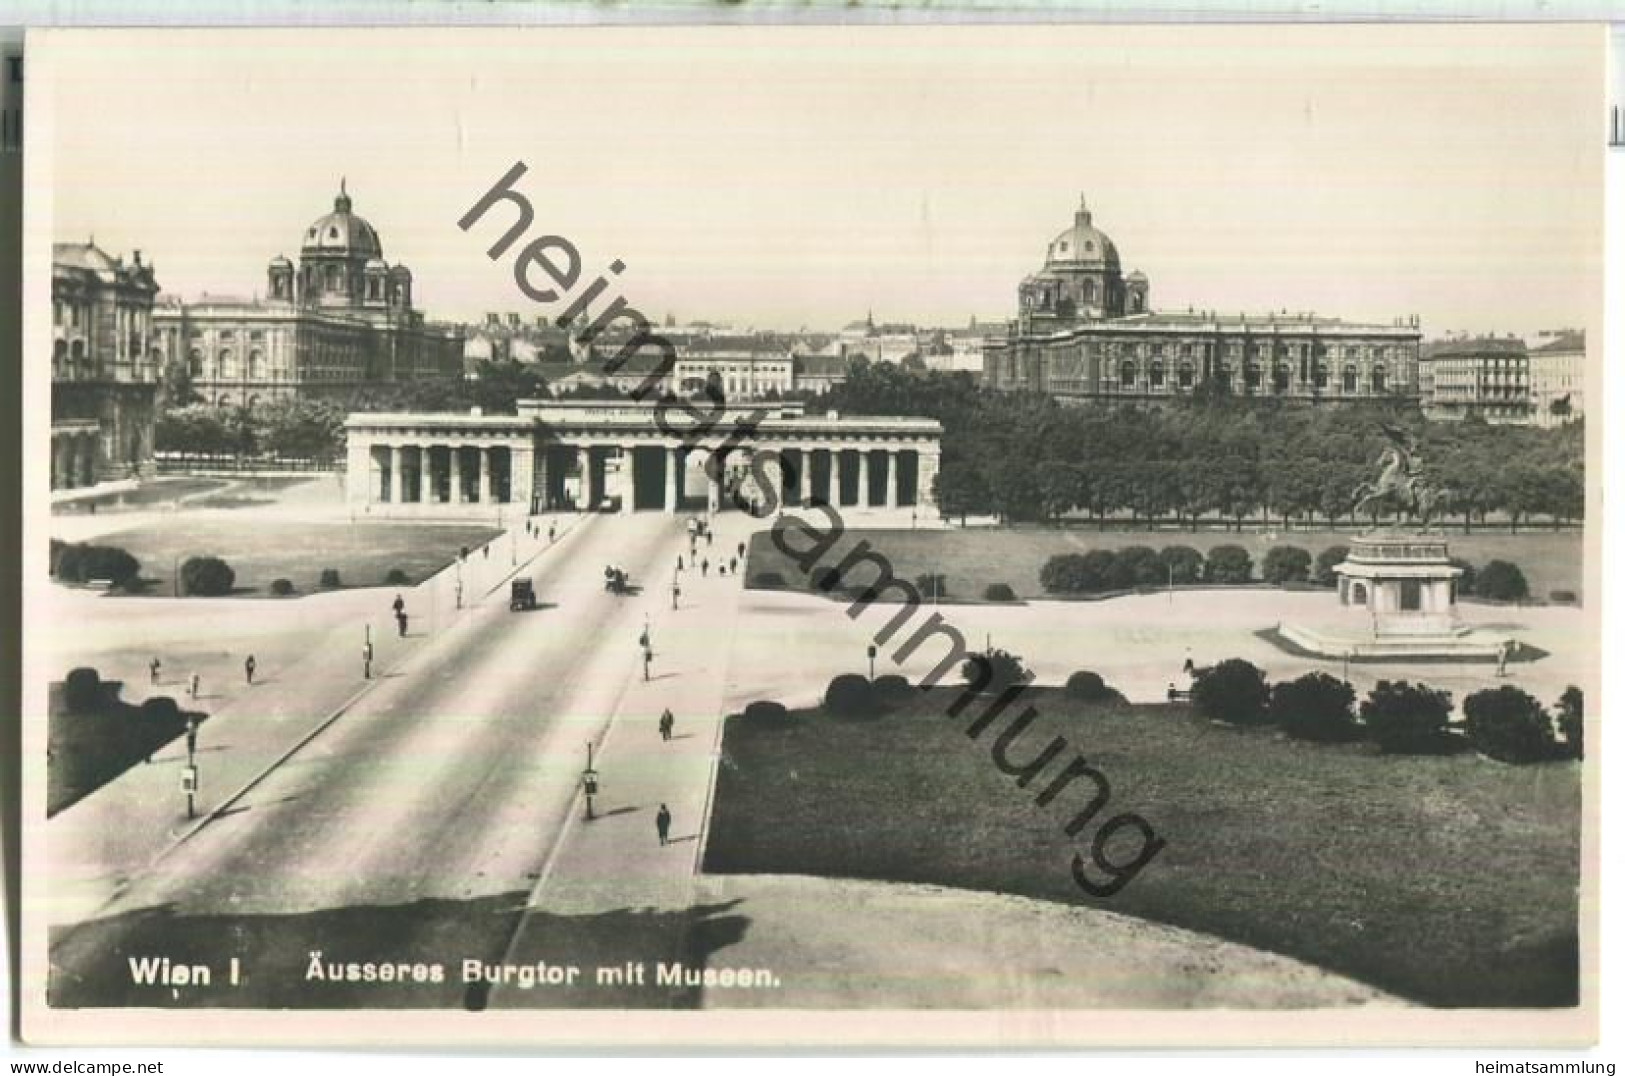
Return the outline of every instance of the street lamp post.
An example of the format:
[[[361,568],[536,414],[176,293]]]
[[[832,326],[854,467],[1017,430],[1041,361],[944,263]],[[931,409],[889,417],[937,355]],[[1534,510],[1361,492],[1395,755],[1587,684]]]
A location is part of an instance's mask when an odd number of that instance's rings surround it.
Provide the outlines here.
[[[867,646],[867,654],[869,666],[869,679],[872,681],[875,675],[875,667],[874,665],[877,652],[877,648],[873,643]]]
[[[591,820],[595,819],[594,808],[594,798],[597,793],[597,772],[593,766],[593,744],[589,740],[586,745],[587,751],[587,764],[582,776],[585,801],[586,820]]]

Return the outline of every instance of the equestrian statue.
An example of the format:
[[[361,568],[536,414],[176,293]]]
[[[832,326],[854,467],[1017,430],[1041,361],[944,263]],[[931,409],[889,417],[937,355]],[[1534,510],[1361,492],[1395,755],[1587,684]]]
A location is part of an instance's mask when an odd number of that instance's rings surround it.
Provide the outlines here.
[[[1413,436],[1409,431],[1385,422],[1378,422],[1389,442],[1379,461],[1380,474],[1374,482],[1364,482],[1355,488],[1351,514],[1357,518],[1366,513],[1375,514],[1385,509],[1394,512],[1396,523],[1402,515],[1411,518],[1419,528],[1426,529],[1437,514],[1450,502],[1452,495],[1448,488],[1435,486],[1427,476]]]

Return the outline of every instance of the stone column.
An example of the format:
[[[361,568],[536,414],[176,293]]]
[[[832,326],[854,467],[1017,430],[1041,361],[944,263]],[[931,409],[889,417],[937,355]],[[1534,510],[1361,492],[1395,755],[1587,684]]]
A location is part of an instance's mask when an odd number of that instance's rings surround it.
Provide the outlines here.
[[[722,485],[725,475],[725,458],[720,452],[713,455],[707,464],[714,464],[714,470],[707,470],[707,503],[709,512],[714,513],[720,511],[722,499]]]
[[[898,504],[898,464],[901,455],[897,452],[888,450],[885,455],[885,465],[886,469],[884,497],[884,506],[888,508],[896,508]]]
[[[493,488],[492,478],[494,449],[487,447],[482,447],[478,450],[477,459],[477,465],[479,469],[479,497],[480,503],[488,505],[493,501]]]
[[[855,506],[860,508],[869,507],[869,450],[860,448],[857,458],[857,498]]]
[[[590,509],[593,503],[590,446],[578,446],[577,453],[580,478],[579,483],[577,509],[582,510]]]
[[[796,449],[793,459],[787,455],[786,460],[789,465],[784,471],[783,480],[784,487],[781,491],[781,500],[787,505],[800,505],[806,503],[802,492],[805,487],[805,473],[807,469],[809,453],[802,449]]]
[[[450,502],[456,504],[462,504],[465,500],[462,478],[462,459],[461,446],[454,444],[450,449],[449,456],[451,489],[450,494]]]
[[[685,462],[684,450],[680,447],[671,449],[667,453],[667,467],[665,501],[665,511],[674,514],[679,511]]]
[[[418,473],[418,501],[422,504],[429,504],[432,499],[431,470],[432,457],[429,447],[420,445],[417,449],[419,466]]]
[[[917,503],[920,509],[935,508],[937,504],[934,489],[934,482],[939,469],[940,457],[940,448],[935,445],[921,447],[918,451],[917,482]]]
[[[538,471],[545,467],[545,460],[537,460],[535,444],[510,444],[509,487],[509,503],[518,503],[527,515],[533,513],[537,506],[534,500],[535,487]]]
[[[403,450],[399,444],[390,445],[390,462],[389,483],[383,499],[386,503],[397,503],[404,502],[403,463]]]
[[[621,446],[617,450],[622,465],[618,477],[618,483],[620,498],[620,514],[630,514],[635,510],[636,478],[636,454],[634,446]]]

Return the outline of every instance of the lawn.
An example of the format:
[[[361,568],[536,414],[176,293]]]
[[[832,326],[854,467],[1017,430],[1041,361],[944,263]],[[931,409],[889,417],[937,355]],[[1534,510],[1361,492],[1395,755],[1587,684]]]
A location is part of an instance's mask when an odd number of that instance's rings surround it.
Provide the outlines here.
[[[928,572],[946,574],[947,597],[980,599],[987,585],[1006,582],[1020,598],[1048,598],[1039,582],[1039,572],[1052,555],[1136,546],[1188,545],[1204,553],[1223,543],[1241,545],[1252,553],[1255,575],[1271,545],[1294,544],[1316,554],[1328,546],[1349,544],[1349,533],[1325,531],[1277,531],[1272,539],[1261,532],[1186,531],[1167,529],[1130,531],[1018,526],[938,530],[881,529],[848,531],[832,551],[819,560],[819,566],[832,567],[861,539],[890,560],[898,577],[911,580]],[[1582,533],[1575,532],[1453,535],[1449,539],[1451,553],[1480,566],[1494,558],[1518,563],[1529,583],[1531,596],[1544,600],[1553,589],[1583,594]],[[773,545],[766,531],[752,537],[749,561],[750,579],[764,572],[778,572],[792,589],[810,589],[807,575]],[[815,512],[805,517],[810,524],[822,524],[822,517]]]
[[[209,554],[223,558],[236,571],[236,593],[241,596],[269,596],[272,580],[288,578],[299,595],[316,591],[323,568],[337,568],[344,586],[381,586],[390,570],[400,568],[412,585],[438,571],[454,560],[463,546],[473,550],[502,532],[495,528],[479,524],[287,522],[224,515],[207,518],[184,516],[123,531],[99,541],[125,548],[140,561],[146,595],[172,596],[175,566],[193,556]]]
[[[1025,792],[991,762],[989,746],[1008,717],[974,742],[960,732],[982,704],[957,721],[943,716],[958,691],[914,692],[899,710],[875,721],[842,720],[808,710],[789,728],[763,727],[728,718],[705,865],[712,873],[795,873],[950,885],[1100,907],[1195,930],[1301,959],[1424,1003],[1442,1006],[1546,1007],[1576,1004],[1580,774],[1573,762],[1510,767],[1468,753],[1449,757],[1384,757],[1365,745],[1318,746],[1287,740],[1270,729],[1237,729],[1196,720],[1187,707],[1080,703],[1053,689],[1033,689],[1026,700],[1042,714],[1011,752],[1016,761],[1032,760],[1055,733],[1070,744]],[[1089,897],[1071,878],[1074,851],[1088,859],[1093,838],[1104,818],[1128,810],[1142,815],[1167,844],[1132,881],[1110,898]],[[1043,809],[1032,800],[1077,752],[1109,779],[1111,800],[1077,838],[1067,838],[1062,825],[1087,803],[1093,786],[1080,781]],[[1130,831],[1110,846],[1117,860],[1130,861],[1138,846]]]

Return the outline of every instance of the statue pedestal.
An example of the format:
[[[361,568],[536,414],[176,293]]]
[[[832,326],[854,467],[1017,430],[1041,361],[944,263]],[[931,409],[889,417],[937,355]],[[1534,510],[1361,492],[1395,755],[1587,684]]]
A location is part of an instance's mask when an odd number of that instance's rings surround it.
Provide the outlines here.
[[[1442,537],[1395,532],[1360,536],[1352,540],[1347,558],[1333,569],[1338,577],[1338,617],[1322,625],[1281,624],[1281,635],[1309,652],[1326,657],[1371,660],[1425,660],[1431,658],[1475,658],[1494,661],[1506,636],[1476,631],[1460,623],[1456,611],[1456,581],[1462,570],[1450,564],[1447,543]]]

